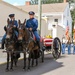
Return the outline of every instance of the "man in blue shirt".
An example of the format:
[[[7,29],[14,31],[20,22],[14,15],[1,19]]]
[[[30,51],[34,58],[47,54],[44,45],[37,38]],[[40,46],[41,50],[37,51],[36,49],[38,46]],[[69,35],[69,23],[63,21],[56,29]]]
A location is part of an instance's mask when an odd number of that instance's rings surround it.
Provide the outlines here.
[[[36,38],[38,46],[40,47],[40,37],[37,31],[38,25],[38,20],[34,18],[35,13],[32,11],[31,11],[28,13],[30,18],[27,20],[26,24],[26,28],[27,28],[31,31],[32,31]]]
[[[11,14],[9,15],[10,19],[10,25],[14,20],[14,28],[18,27],[17,19],[16,21],[15,18],[15,14]],[[2,39],[2,42],[1,49],[4,49],[4,45],[6,36],[6,34],[5,34]],[[15,30],[14,32],[17,37],[18,37],[18,32]],[[5,29],[6,31],[6,28]]]

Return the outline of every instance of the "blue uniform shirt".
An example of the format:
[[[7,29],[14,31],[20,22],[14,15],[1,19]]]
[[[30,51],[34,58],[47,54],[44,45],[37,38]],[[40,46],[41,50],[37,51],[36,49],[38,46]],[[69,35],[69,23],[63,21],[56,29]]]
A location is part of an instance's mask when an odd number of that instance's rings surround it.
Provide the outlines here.
[[[18,26],[17,20],[14,20],[14,24],[17,28]],[[11,20],[10,23],[12,22]]]
[[[32,31],[37,31],[38,26],[38,22],[37,19],[33,18],[32,19],[28,19],[26,23],[26,28],[32,28]]]

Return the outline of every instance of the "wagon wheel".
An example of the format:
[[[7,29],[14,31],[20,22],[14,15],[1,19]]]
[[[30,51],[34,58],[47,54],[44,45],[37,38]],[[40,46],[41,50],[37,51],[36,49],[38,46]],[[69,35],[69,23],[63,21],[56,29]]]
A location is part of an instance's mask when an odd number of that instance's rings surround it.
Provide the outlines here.
[[[61,43],[59,38],[57,37],[53,40],[52,53],[54,58],[57,59],[60,57],[61,53]]]

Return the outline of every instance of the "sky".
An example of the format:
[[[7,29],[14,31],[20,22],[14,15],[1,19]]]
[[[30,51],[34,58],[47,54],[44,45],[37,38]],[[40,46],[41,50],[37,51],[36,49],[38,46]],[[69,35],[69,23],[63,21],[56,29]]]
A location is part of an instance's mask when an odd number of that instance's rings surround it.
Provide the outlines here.
[[[17,5],[24,5],[25,3],[25,1],[31,1],[29,0],[2,0],[4,1],[16,6]]]

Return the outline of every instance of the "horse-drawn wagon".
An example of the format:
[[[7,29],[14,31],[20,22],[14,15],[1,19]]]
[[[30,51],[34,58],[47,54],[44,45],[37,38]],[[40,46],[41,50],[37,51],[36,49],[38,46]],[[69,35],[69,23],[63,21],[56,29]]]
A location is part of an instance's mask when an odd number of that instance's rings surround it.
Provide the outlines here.
[[[43,38],[44,39],[40,42],[42,43],[41,50],[39,47],[37,43],[37,41],[36,41],[32,38],[31,33],[26,27],[25,24],[26,20],[25,19],[24,23],[21,23],[20,19],[18,22],[19,24],[19,28],[18,26],[17,30],[19,34],[18,35],[18,39],[16,39],[16,37],[14,33],[15,29],[13,26],[13,21],[11,25],[8,18],[7,22],[8,26],[7,25],[6,36],[5,43],[6,51],[4,52],[7,52],[7,65],[6,69],[8,72],[9,68],[9,56],[11,56],[11,64],[10,69],[13,69],[13,62],[15,62],[15,66],[19,57],[20,57],[19,54],[22,53],[24,54],[24,65],[23,69],[26,69],[26,54],[27,52],[29,56],[28,57],[28,69],[30,69],[30,63],[32,58],[32,67],[34,64],[34,59],[36,59],[36,67],[38,64],[38,58],[41,58],[42,62],[44,62],[44,51],[46,50],[47,51],[51,51],[54,57],[55,59],[56,57],[56,59],[60,57],[61,51],[61,44],[59,38],[57,38],[57,37],[53,39],[49,39]]]
[[[61,53],[61,43],[59,38],[57,36],[56,38],[52,39],[54,38],[43,38],[44,48],[45,46],[45,51],[52,53],[54,58],[56,58],[56,59],[60,57]]]

